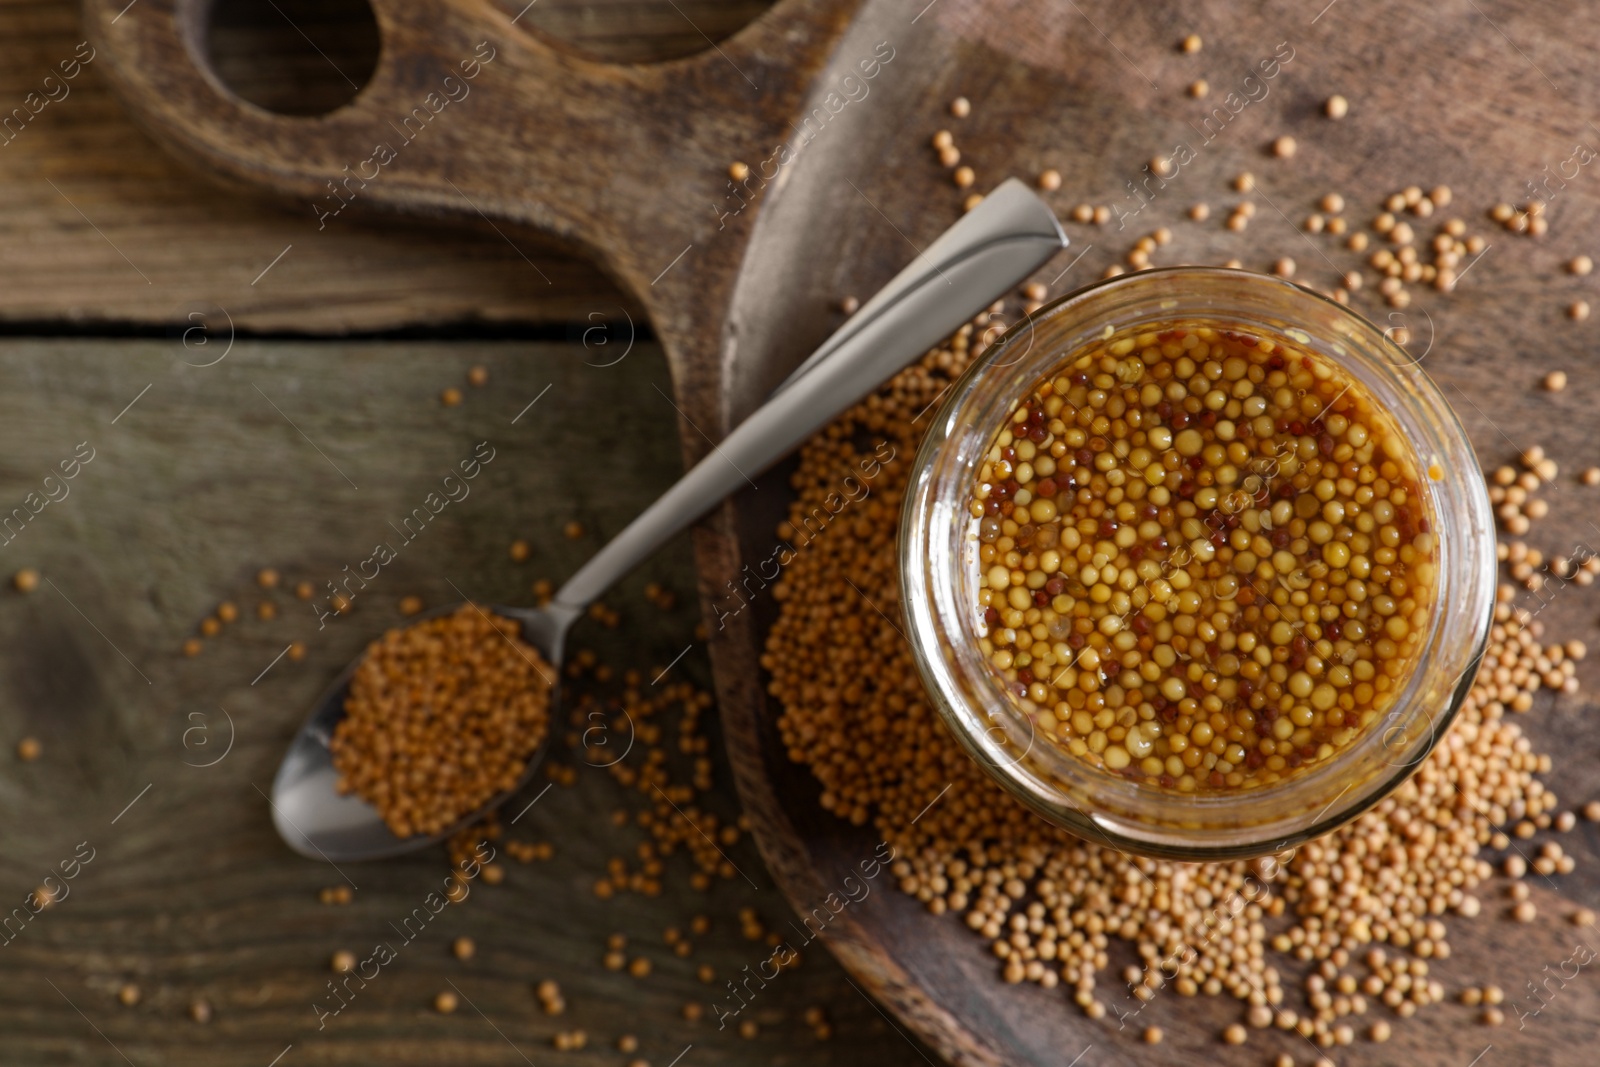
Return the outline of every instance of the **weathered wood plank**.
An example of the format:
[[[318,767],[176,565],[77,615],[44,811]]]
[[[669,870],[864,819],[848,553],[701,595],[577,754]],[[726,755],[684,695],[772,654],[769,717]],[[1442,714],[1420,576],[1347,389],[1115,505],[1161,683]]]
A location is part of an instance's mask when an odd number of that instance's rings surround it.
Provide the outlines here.
[[[0,322],[161,324],[181,320],[195,306],[221,305],[241,329],[318,334],[469,323],[588,323],[593,311],[616,317],[619,305],[638,318],[638,310],[588,261],[528,232],[471,230],[345,214],[320,231],[311,205],[221,188],[154,145],[113,98],[94,59],[46,99],[44,77],[83,53],[77,5],[67,0],[18,0],[0,5],[0,116],[12,117],[0,139],[0,181],[7,207],[0,220]],[[667,5],[540,0],[524,20],[605,58],[642,62],[679,54],[731,33],[766,5],[750,0],[684,0],[680,15]],[[227,73],[239,84],[282,83],[285,60],[274,61],[274,38],[235,34]],[[293,247],[266,276],[251,284],[291,243]]]
[[[0,592],[0,901],[9,912],[84,841],[89,855],[64,900],[9,931],[0,953],[0,1062],[97,1064],[238,1065],[294,1064],[500,1064],[548,1061],[557,1029],[586,1029],[589,1049],[562,1057],[576,1064],[620,1064],[615,1037],[631,1031],[648,1061],[665,1065],[692,1043],[684,1064],[890,1062],[913,1055],[819,948],[744,1014],[763,1026],[753,1041],[681,1017],[684,1002],[710,1003],[729,978],[770,951],[741,938],[737,910],[752,906],[776,929],[791,914],[747,840],[726,851],[757,889],[734,877],[704,895],[689,890],[685,856],[671,857],[664,896],[598,900],[590,889],[613,855],[631,856],[642,831],[612,826],[611,812],[637,805],[605,772],[579,764],[575,787],[555,786],[509,833],[514,839],[552,842],[555,859],[526,866],[508,861],[504,885],[478,885],[408,945],[392,930],[445,875],[443,852],[343,869],[357,888],[348,907],[319,904],[318,888],[345,883],[336,870],[292,855],[275,836],[264,796],[286,743],[320,689],[364,643],[398,621],[397,599],[413,592],[438,605],[466,595],[527,604],[534,578],[564,576],[679,473],[676,420],[660,349],[642,344],[610,368],[580,346],[513,344],[305,344],[242,342],[212,368],[185,366],[163,342],[6,342],[0,353],[0,503],[18,503],[83,441],[94,451],[60,501],[49,504],[0,550],[0,572],[36,566],[45,579],[32,595]],[[653,677],[690,644],[697,619],[687,544],[680,541],[628,579],[609,600],[625,617],[618,631],[582,622],[576,644]],[[450,506],[356,599],[354,612],[319,631],[315,612],[283,589],[264,595],[252,578],[262,565],[320,585],[394,535],[389,528],[483,439],[497,450],[466,498]],[[398,958],[319,1033],[313,1001],[328,1003],[329,957],[340,948],[365,956],[380,939],[398,944]],[[177,654],[199,619],[227,597],[244,615],[192,661]],[[619,931],[655,968],[645,980],[601,968],[605,937]],[[686,960],[669,952],[661,932],[705,913],[714,926]],[[717,788],[704,803],[728,819],[739,810],[717,742]],[[538,1009],[533,983],[559,980],[569,1009],[551,1018]],[[838,1036],[823,1045],[800,1019],[809,1005],[825,1004]],[[696,642],[671,673],[708,685],[705,650]],[[642,605],[647,580],[679,591],[670,613]],[[448,1018],[428,1006],[452,981],[469,1002]],[[22,735],[42,740],[41,759],[21,764],[12,749]],[[453,937],[474,937],[479,954],[464,964],[448,954]],[[185,1015],[196,996],[212,1003],[215,1019],[202,1027]],[[463,372],[474,362],[491,369],[487,388],[467,388]],[[144,992],[138,1007],[121,1007],[115,991],[130,980]],[[517,536],[533,543],[532,559],[513,564],[506,547]],[[295,639],[307,643],[305,660],[270,663]],[[442,407],[437,392],[453,384],[467,393],[460,407]],[[263,598],[281,609],[272,622],[253,615]],[[578,542],[560,532],[574,518],[589,530]],[[694,977],[702,962],[717,969],[717,987]]]

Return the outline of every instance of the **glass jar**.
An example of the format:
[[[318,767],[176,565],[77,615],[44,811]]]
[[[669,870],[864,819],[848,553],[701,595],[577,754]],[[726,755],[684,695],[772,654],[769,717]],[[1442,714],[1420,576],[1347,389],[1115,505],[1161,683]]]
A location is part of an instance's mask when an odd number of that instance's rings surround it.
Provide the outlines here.
[[[1497,570],[1493,519],[1484,481],[1468,437],[1438,388],[1394,339],[1348,308],[1280,279],[1238,270],[1182,267],[1137,272],[1098,283],[1061,298],[1014,327],[976,359],[949,391],[916,458],[902,518],[899,563],[903,601],[915,662],[933,705],[967,751],[1005,788],[1037,813],[1081,837],[1131,852],[1188,860],[1239,858],[1279,852],[1339,827],[1380,801],[1416,769],[1449,727],[1475,676],[1490,630]],[[1284,336],[1335,364],[1364,387],[1413,449],[1412,458],[1437,534],[1437,575],[1428,632],[1411,674],[1387,711],[1344,749],[1277,782],[1250,790],[1180,793],[1134,782],[1091,765],[1037,734],[1032,720],[1003,690],[977,644],[978,533],[967,506],[984,457],[1017,402],[1082,346],[1131,328],[1165,326],[1193,319],[1262,336]]]

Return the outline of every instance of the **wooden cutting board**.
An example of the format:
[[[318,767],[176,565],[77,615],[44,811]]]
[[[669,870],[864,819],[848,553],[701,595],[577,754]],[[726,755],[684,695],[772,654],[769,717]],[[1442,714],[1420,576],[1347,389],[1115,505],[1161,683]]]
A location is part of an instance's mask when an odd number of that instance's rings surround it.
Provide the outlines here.
[[[1300,278],[1326,288],[1363,259],[1298,227],[1323,193],[1339,191],[1357,223],[1377,214],[1382,197],[1406,185],[1450,185],[1459,215],[1491,245],[1452,295],[1420,290],[1404,321],[1431,346],[1425,363],[1455,403],[1487,465],[1538,442],[1569,472],[1600,462],[1591,424],[1600,388],[1592,326],[1568,320],[1564,308],[1595,284],[1562,273],[1566,258],[1596,249],[1600,188],[1588,163],[1549,186],[1551,231],[1541,239],[1509,234],[1483,217],[1493,202],[1525,199],[1583,143],[1600,148],[1591,68],[1600,17],[1531,3],[1454,0],[1406,11],[1356,2],[1269,4],[1245,14],[1223,2],[1139,6],[1035,0],[788,0],[729,41],[688,59],[646,67],[601,64],[573,56],[513,24],[512,15],[463,0],[376,3],[384,49],[372,80],[351,105],[320,118],[276,117],[230,98],[195,62],[200,3],[147,0],[121,18],[122,0],[86,0],[86,19],[107,71],[133,113],[176,153],[227,180],[271,189],[302,205],[312,231],[327,211],[385,209],[542,230],[581,247],[642,304],[664,346],[684,417],[683,446],[696,459],[838,324],[837,299],[870,293],[957,216],[961,194],[931,158],[928,137],[949,126],[984,190],[1012,173],[1062,172],[1061,211],[1080,201],[1134,208],[1127,184],[1184,143],[1195,156],[1127,228],[1072,226],[1075,247],[1040,274],[1059,293],[1088,281],[1160,224],[1178,235],[1158,263],[1297,260]],[[1169,1039],[1153,1049],[1081,1016],[1061,994],[1002,986],[979,939],[892,893],[829,925],[828,944],[898,1019],[958,1063],[1190,1063],[1198,1054],[1261,1063],[1263,1041],[1225,1051],[1214,1035],[1238,1014],[1233,1002],[1171,998],[1151,1009]],[[742,794],[773,872],[797,907],[818,902],[873,840],[819,812],[809,774],[785,761],[757,662],[768,617],[740,614],[713,641],[719,698]],[[1336,1050],[1338,1062],[1587,1063],[1587,1023],[1600,1009],[1600,986],[1579,980],[1524,1030],[1481,1028],[1457,1005],[1398,1024],[1391,1044]],[[1514,992],[1593,933],[1561,924],[1557,892],[1535,885],[1542,921],[1513,928],[1490,887],[1485,918],[1453,927],[1454,955],[1434,968],[1449,989],[1492,981]],[[766,557],[787,496],[777,472],[712,516],[696,534],[703,592],[709,597],[749,560]],[[1589,700],[1545,698],[1526,722],[1539,745],[1560,757],[1549,784],[1569,803],[1600,795]],[[1549,553],[1600,543],[1594,493],[1564,477],[1532,539]],[[1591,863],[1556,884],[1568,899],[1600,906],[1596,830],[1586,826],[1563,843]],[[1594,641],[1595,604],[1574,590],[1541,613],[1551,633]],[[1257,214],[1244,234],[1222,228],[1232,176],[1247,169],[1258,176]],[[1260,96],[1219,129],[1200,125],[1211,107],[1247,90]],[[1243,82],[1253,65],[1292,49],[1265,96]],[[1555,366],[1571,376],[1564,394],[1542,395],[1537,382]],[[757,171],[744,191],[730,190],[726,167],[738,159]],[[1351,114],[1337,123],[1320,116],[1330,94],[1349,97]],[[1265,146],[1282,133],[1299,140],[1293,159],[1272,159]],[[970,118],[950,119],[942,104],[958,94],[974,101]],[[1199,55],[1180,55],[1174,44],[1191,31],[1207,41]],[[1307,1046],[1272,1034],[1272,1049],[1308,1058]],[[1193,202],[1212,205],[1208,224],[1185,221]],[[1390,311],[1367,292],[1361,306],[1381,323]],[[459,93],[470,71],[471,95],[442,104],[428,94]],[[1203,103],[1184,92],[1196,77],[1212,86]]]

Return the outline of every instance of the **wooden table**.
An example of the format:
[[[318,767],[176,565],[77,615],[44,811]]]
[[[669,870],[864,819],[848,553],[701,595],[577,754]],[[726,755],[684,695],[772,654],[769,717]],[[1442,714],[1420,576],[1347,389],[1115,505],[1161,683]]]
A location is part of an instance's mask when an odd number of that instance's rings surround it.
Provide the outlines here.
[[[30,597],[0,595],[6,654],[0,740],[38,736],[44,755],[27,766],[0,755],[0,863],[16,902],[83,842],[95,852],[69,897],[34,920],[0,951],[0,1063],[516,1063],[548,1056],[555,1031],[582,1026],[593,1041],[573,1062],[625,1062],[609,1039],[636,1031],[649,1062],[920,1062],[902,1034],[819,952],[755,1009],[762,1031],[749,1041],[681,1020],[681,1005],[714,997],[691,973],[704,960],[726,977],[759,957],[735,918],[748,905],[779,926],[790,914],[747,841],[729,850],[745,875],[698,894],[598,902],[588,888],[609,859],[637,841],[608,822],[623,796],[598,772],[543,797],[514,833],[554,843],[555,858],[480,890],[319,1033],[315,1010],[334,950],[365,951],[435,883],[438,855],[347,871],[360,888],[347,908],[316,903],[338,874],[290,855],[272,835],[263,796],[280,751],[315,692],[414,592],[437,604],[457,593],[524,602],[534,577],[559,577],[673,477],[679,452],[664,366],[632,304],[580,259],[526,237],[351,216],[317,232],[305,212],[211,187],[154,148],[122,114],[89,62],[71,90],[0,145],[0,284],[4,380],[0,501],[19,501],[84,440],[97,450],[66,499],[48,506],[12,544],[5,567],[38,566],[46,580]],[[1566,475],[1593,463],[1591,336],[1561,313],[1584,283],[1561,273],[1561,259],[1592,248],[1595,195],[1578,185],[1556,202],[1559,241],[1502,236],[1478,212],[1568,157],[1585,101],[1554,101],[1544,89],[1582,78],[1570,55],[1550,63],[1554,16],[1529,3],[1468,3],[1398,18],[1392,41],[1344,4],[1319,26],[1303,62],[1407,120],[1338,126],[1323,150],[1272,163],[1295,196],[1263,247],[1305,256],[1301,275],[1331,281],[1287,227],[1332,187],[1365,206],[1396,184],[1449,180],[1494,252],[1452,300],[1471,303],[1473,318],[1550,342],[1538,348],[1441,321],[1430,366],[1458,407],[1485,462],[1499,463],[1538,440],[1566,472],[1537,541],[1552,552],[1596,543],[1592,498]],[[1025,100],[1018,83],[1133,84],[1124,102],[1073,96],[1081,136],[1065,152],[1019,111],[992,110],[962,150],[1059,164],[1076,194],[1112,203],[1165,129],[1182,133],[1178,81],[1145,96],[1120,49],[1154,56],[1184,32],[1155,9],[1115,28],[1120,47],[1073,20],[1023,42],[996,32],[983,4],[944,2],[932,16],[970,33],[973,51],[1020,47],[1029,59],[993,75],[994,99]],[[176,649],[222,598],[255,605],[251,575],[264,564],[320,583],[363,556],[390,516],[411,506],[447,465],[483,438],[504,449],[474,495],[391,570],[348,620],[320,632],[305,606],[279,592],[279,619],[237,623],[192,661]],[[916,946],[895,959],[919,980],[889,995],[982,1013],[1037,1048],[1062,998],[1001,988],[977,942],[886,894],[873,900],[875,931]],[[1393,1044],[1352,1050],[1361,1062],[1464,1063],[1491,1041],[1496,1062],[1582,1062],[1600,985],[1575,982],[1526,1034],[1476,1028],[1458,1005],[1397,1027]],[[622,667],[671,668],[705,683],[687,549],[680,543],[612,595],[624,628],[580,633]],[[707,0],[605,8],[541,1],[525,17],[593,51],[628,59],[682,53],[729,31],[760,5]],[[1511,994],[1587,935],[1556,921],[1521,928],[1489,919],[1460,927],[1449,983],[1500,982]],[[0,100],[21,100],[80,40],[70,6],[49,2],[0,10]],[[1527,723],[1538,748],[1562,755],[1547,783],[1569,804],[1594,797],[1590,699],[1545,696]],[[1100,1023],[1088,1064],[1223,1058],[1214,1034],[1238,1006],[1206,1001],[1167,1017],[1168,1041],[1148,1050]],[[891,266],[867,229],[821,231],[778,200],[766,228],[820,257],[842,241],[861,293]],[[916,126],[945,121],[931,102],[874,163],[878,180],[937,187],[953,214],[957,194],[930,165]],[[1543,612],[1552,634],[1595,641],[1593,600],[1573,591]],[[607,934],[625,931],[656,966],[643,982],[598,967]],[[1543,916],[1600,900],[1592,861],[1554,891],[1535,885]],[[659,934],[701,912],[716,926],[688,962],[668,954]],[[255,57],[244,18],[229,61],[242,86],[279,91]],[[1095,250],[1074,281],[1123,256],[1134,235],[1076,228]],[[1186,173],[1216,208],[1237,158],[1229,150]],[[447,410],[435,398],[475,361],[491,368],[493,384]],[[926,102],[977,90],[954,61],[923,73]],[[547,976],[562,982],[571,1010],[557,1020],[539,1014],[530,987]],[[640,595],[651,578],[675,588],[684,607],[659,615]],[[856,844],[833,820],[806,839],[834,857]],[[1214,261],[1240,252],[1214,216],[1201,253]],[[800,1018],[808,1005],[824,1005],[837,1037],[819,1044]],[[1558,398],[1536,389],[1554,357],[1573,379]],[[1231,26],[1237,13],[1218,2],[1194,11],[1196,25]],[[465,1000],[448,1019],[426,1007],[452,981]],[[1323,97],[1302,85],[1284,106],[1313,119]],[[481,945],[470,964],[449,958],[447,940],[465,933]],[[520,535],[540,546],[532,561],[514,567],[505,546]],[[720,761],[714,809],[731,816],[737,806]],[[185,766],[208,758],[231,721],[235,745],[215,767]],[[883,220],[928,238],[942,218]],[[1598,835],[1586,824],[1567,847],[1592,858]],[[204,1028],[184,1016],[197,995],[216,1009]],[[118,1005],[115,991],[132,980],[144,993],[136,1008]],[[786,883],[813,897],[792,849]],[[307,61],[308,91],[340,93]],[[557,532],[574,517],[590,530],[578,543]],[[296,639],[308,645],[303,661],[276,659]],[[1484,89],[1481,68],[1509,86],[1502,96]],[[579,448],[600,436],[599,458],[586,467]],[[1083,56],[1060,36],[1079,33],[1094,46]],[[1155,210],[1177,226],[1182,196]],[[1593,658],[1579,672],[1590,692],[1600,680]],[[1260,1062],[1255,1042],[1226,1062]],[[1207,41],[1208,58],[1247,45]],[[761,385],[742,381],[734,411]],[[836,139],[836,164],[860,152]],[[794,319],[759,324],[771,337]]]
[[[127,119],[89,62],[64,100],[50,104],[0,150],[0,331],[0,499],[16,505],[84,441],[94,458],[5,548],[0,573],[36,567],[44,579],[33,594],[0,593],[0,899],[16,908],[61,861],[90,854],[65,898],[26,922],[13,918],[0,959],[0,1063],[161,1065],[626,1063],[614,1038],[633,1032],[651,1064],[891,1062],[918,1055],[826,953],[813,950],[755,1013],[756,1038],[683,1019],[683,1005],[716,999],[694,970],[709,962],[722,982],[769,951],[741,937],[738,911],[750,907],[775,928],[791,914],[747,839],[725,850],[744,875],[695,894],[677,856],[662,897],[597,900],[591,888],[612,855],[631,855],[642,834],[610,823],[629,796],[602,771],[578,764],[576,785],[553,787],[507,836],[553,844],[552,861],[507,865],[508,877],[447,911],[340,1014],[317,1029],[334,951],[371,952],[445,874],[444,851],[343,870],[357,887],[348,906],[320,904],[319,889],[346,883],[340,872],[293,855],[274,834],[265,795],[287,740],[327,679],[398,616],[400,596],[528,603],[536,577],[562,578],[682,470],[666,365],[635,308],[583,260],[531,242],[402,222],[348,220],[308,241],[304,221],[283,207],[212,187],[161,152]],[[615,632],[585,621],[575,638],[621,669],[671,673],[710,687],[686,538],[607,598],[624,618]],[[482,439],[498,450],[472,491],[387,569],[348,618],[321,628],[309,605],[253,582],[263,565],[320,587],[353,563]],[[677,54],[731,31],[762,5],[711,0],[670,8],[542,2],[541,27],[619,59]],[[50,1],[0,7],[0,99],[20,98],[80,41],[72,4]],[[221,600],[235,600],[245,615],[191,660],[179,648]],[[617,932],[655,966],[644,980],[601,968],[605,938]],[[672,955],[661,935],[702,913],[714,924],[688,960]],[[705,804],[730,820],[738,805],[713,726],[716,787]],[[560,982],[569,1008],[558,1018],[542,1013],[532,987],[547,978]],[[581,1027],[590,1037],[586,1051],[554,1053],[552,1035]],[[641,590],[651,580],[677,592],[676,610],[650,608]],[[821,1043],[801,1018],[807,1007],[824,1007],[835,1036]],[[453,981],[463,1005],[447,1018],[429,1006]],[[30,735],[43,744],[38,761],[21,763],[12,748]],[[475,939],[478,955],[462,963],[448,949],[458,935]],[[512,563],[506,546],[520,536],[536,546],[527,563]],[[476,363],[491,370],[489,386],[469,388],[464,371]],[[205,1026],[187,1016],[198,997],[214,1010]],[[467,393],[459,408],[438,402],[448,385]],[[117,1001],[127,982],[142,992],[136,1007]],[[571,519],[589,531],[577,542],[561,536]],[[294,640],[308,649],[299,663],[280,653]],[[254,617],[262,599],[278,606],[271,622]]]

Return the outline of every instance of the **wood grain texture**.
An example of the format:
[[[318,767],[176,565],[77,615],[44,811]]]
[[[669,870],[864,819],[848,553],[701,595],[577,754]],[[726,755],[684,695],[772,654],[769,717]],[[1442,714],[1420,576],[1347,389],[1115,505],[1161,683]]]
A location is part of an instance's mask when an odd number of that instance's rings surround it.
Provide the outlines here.
[[[45,95],[44,80],[85,41],[77,6],[69,0],[13,0],[0,6],[0,115],[13,117],[0,141],[0,182],[7,194],[0,238],[0,324],[165,326],[198,308],[222,306],[242,330],[314,334],[480,324],[591,324],[590,314],[640,319],[639,307],[588,261],[536,234],[507,229],[500,235],[482,220],[447,228],[424,221],[345,216],[320,232],[308,203],[218,187],[187,161],[160,151],[110,95],[99,57],[85,65],[62,97],[29,114],[26,94]],[[744,0],[684,0],[684,17],[674,24],[653,5],[542,0],[524,19],[597,53],[637,61],[681,54],[689,35],[706,47],[687,19],[718,40],[760,8]],[[283,84],[285,63],[274,59],[273,41],[241,36],[229,78]],[[254,286],[251,282],[291,243],[295,247]],[[23,107],[25,125],[12,114]]]
[[[679,428],[691,458],[737,421],[837,322],[828,308],[841,294],[869,294],[956,216],[961,195],[928,156],[927,137],[950,125],[983,190],[1011,173],[1063,172],[1062,210],[1079,200],[1137,208],[1125,195],[1148,161],[1188,142],[1196,155],[1127,228],[1074,229],[1077,246],[1039,276],[1062,292],[1123,258],[1137,236],[1165,223],[1180,235],[1157,262],[1297,259],[1301,276],[1324,286],[1363,260],[1297,228],[1324,192],[1344,194],[1352,221],[1369,219],[1384,196],[1408,184],[1452,186],[1458,213],[1493,244],[1452,296],[1420,292],[1406,319],[1488,463],[1538,439],[1568,471],[1596,462],[1587,417],[1600,383],[1585,360],[1593,341],[1562,310],[1588,284],[1561,275],[1559,263],[1591,238],[1600,206],[1589,170],[1569,179],[1551,202],[1552,234],[1538,241],[1491,229],[1482,212],[1570,158],[1600,95],[1586,74],[1600,29],[1584,12],[1561,18],[1530,1],[1453,0],[1410,13],[1339,2],[1322,11],[1277,2],[1243,14],[1218,1],[1180,7],[943,0],[915,11],[897,2],[785,4],[713,52],[654,68],[601,66],[513,33],[508,15],[449,0],[379,13],[412,64],[381,64],[366,103],[305,125],[283,124],[217,99],[160,24],[111,20],[119,4],[90,0],[90,31],[107,49],[109,75],[143,122],[178,152],[229,177],[303,200],[354,159],[347,149],[482,31],[506,42],[490,72],[503,80],[483,112],[462,112],[365,201],[398,210],[466,218],[465,198],[502,223],[541,228],[590,249],[650,316],[662,339],[688,425]],[[1061,995],[1002,987],[980,941],[908,900],[884,893],[829,931],[829,943],[867,988],[953,1061],[976,1064],[1063,1063],[1092,1043],[1096,1062],[1174,1063],[1225,1055],[1213,1038],[1237,1006],[1173,998],[1151,1008],[1170,1040],[1150,1050],[1078,1015]],[[784,762],[757,667],[763,620],[746,612],[714,641],[713,655],[734,770],[768,862],[790,900],[807,911],[874,842],[819,813],[808,774]],[[1575,983],[1526,1030],[1484,1031],[1453,1006],[1401,1024],[1393,1044],[1340,1050],[1339,1062],[1470,1063],[1490,1042],[1510,1062],[1586,1063],[1586,1025],[1600,1006],[1594,983]],[[1436,967],[1450,989],[1488,980],[1512,989],[1571,952],[1554,893],[1594,906],[1600,896],[1592,869],[1535,890],[1547,921],[1519,928],[1491,919],[1455,926],[1456,954]],[[884,42],[895,52],[864,97],[838,109],[731,221],[720,216],[726,163],[789,136]],[[696,536],[703,596],[708,599],[747,561],[766,557],[785,494],[773,487],[733,502]],[[1588,699],[1546,700],[1527,722],[1538,743],[1563,755],[1552,784],[1573,802],[1596,794]],[[1550,494],[1553,512],[1536,536],[1553,553],[1598,539],[1591,499],[1569,481]],[[1264,94],[1210,136],[1198,124],[1231,92],[1260,94],[1244,74],[1286,42],[1295,52]],[[1258,174],[1257,217],[1244,235],[1220,227],[1230,178],[1245,169]],[[1541,613],[1553,633],[1593,639],[1594,605],[1572,590]],[[1573,385],[1554,401],[1535,390],[1551,359],[1561,360]],[[566,118],[533,131],[514,124],[554,100]],[[1284,132],[1301,140],[1293,161],[1271,160],[1264,146]],[[1334,91],[1352,99],[1351,116],[1332,124],[1318,110]],[[974,116],[958,124],[941,107],[958,93],[974,100]],[[1173,43],[1190,31],[1208,41],[1199,57],[1181,57]],[[1596,831],[1588,826],[1565,843],[1592,861]],[[1204,228],[1182,221],[1195,200],[1217,208]],[[1202,104],[1182,92],[1194,77],[1208,78],[1214,95]],[[172,18],[173,1],[140,0],[144,14]],[[1227,1061],[1259,1062],[1266,1040],[1257,1040]],[[1311,1052],[1274,1034],[1270,1051]]]
[[[693,1043],[684,1064],[767,1063],[892,1062],[911,1050],[817,949],[744,1013],[763,1029],[753,1040],[681,1017],[684,1002],[710,1003],[717,991],[693,973],[710,962],[723,983],[770,951],[741,937],[738,909],[753,907],[778,930],[787,910],[747,840],[726,852],[753,879],[719,881],[708,896],[688,890],[686,857],[670,858],[664,897],[597,900],[590,889],[613,855],[631,856],[643,831],[612,826],[612,812],[638,806],[606,773],[554,752],[580,772],[575,787],[553,787],[508,834],[554,845],[552,861],[508,867],[504,885],[476,885],[464,905],[448,908],[408,945],[392,930],[445,875],[444,851],[342,869],[358,888],[347,907],[319,904],[318,889],[344,883],[338,870],[295,856],[275,837],[264,796],[286,744],[321,688],[366,642],[400,621],[396,603],[409,593],[443,605],[459,595],[526,605],[535,577],[564,575],[679,474],[674,414],[657,390],[669,386],[660,349],[644,345],[606,369],[580,347],[518,344],[300,344],[241,342],[214,368],[185,367],[162,342],[8,342],[0,353],[0,500],[19,501],[82,440],[96,451],[63,500],[48,505],[0,554],[0,570],[37,566],[45,580],[32,596],[0,593],[0,887],[6,915],[83,841],[94,851],[63,900],[22,925],[13,918],[0,951],[0,1061],[11,1067],[51,1064],[232,1065],[301,1064],[502,1064],[549,1061],[557,1029],[586,1029],[589,1049],[559,1056],[576,1065],[622,1064],[615,1037],[638,1034],[641,1056],[663,1066]],[[688,647],[697,618],[687,540],[681,540],[624,582],[609,601],[626,619],[616,632],[585,620],[573,636],[617,666],[656,674],[687,649],[668,677],[708,681],[704,646]],[[261,565],[320,585],[359,558],[483,439],[497,449],[467,498],[450,506],[327,628],[285,589],[264,595],[252,580]],[[330,1005],[328,959],[341,948],[365,956],[379,940],[398,945],[398,958],[319,1032],[314,1000]],[[179,643],[226,597],[245,615],[193,660],[178,655]],[[602,969],[606,936],[619,931],[655,968],[646,981]],[[579,462],[575,450],[595,437],[594,411],[627,410],[628,437]],[[714,924],[687,960],[671,954],[661,933],[700,913]],[[435,397],[476,362],[491,369],[491,384],[447,409]],[[731,819],[738,807],[720,753],[706,808]],[[532,986],[547,977],[562,984],[569,1010],[556,1018],[540,1011]],[[800,1015],[823,1004],[837,1029],[833,1044],[817,1042]],[[642,606],[648,580],[680,592],[671,612]],[[448,1018],[428,1007],[453,981],[466,1001]],[[41,739],[42,758],[22,765],[12,749],[22,735]],[[462,963],[448,953],[455,936],[474,937],[479,954]],[[306,659],[268,667],[292,639],[307,643]],[[518,536],[535,546],[528,563],[511,563],[506,546]],[[116,990],[130,980],[144,993],[137,1008],[118,1005]],[[186,1018],[196,996],[216,1010],[205,1027]],[[590,532],[577,542],[559,532],[573,518]],[[254,618],[262,598],[279,605],[275,621]],[[545,788],[542,776],[505,819]]]

